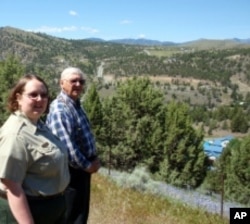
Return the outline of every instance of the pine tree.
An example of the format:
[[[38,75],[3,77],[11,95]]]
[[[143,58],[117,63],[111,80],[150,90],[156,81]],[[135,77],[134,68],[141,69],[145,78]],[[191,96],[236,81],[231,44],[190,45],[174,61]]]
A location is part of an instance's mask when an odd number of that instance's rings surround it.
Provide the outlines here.
[[[83,107],[88,116],[89,119],[95,136],[98,142],[99,136],[100,136],[102,127],[103,119],[102,105],[100,99],[100,98],[96,89],[96,85],[94,84],[92,84],[89,88],[85,96],[84,95]]]
[[[242,141],[236,140],[230,143],[227,155],[224,159],[225,175],[226,175],[225,186],[225,194],[227,198],[234,200],[247,205],[250,205],[250,138],[249,136],[242,139]]]
[[[12,55],[9,55],[6,60],[2,62],[0,62],[0,81],[1,79],[0,86],[0,115],[1,113],[0,120],[0,125],[4,122],[8,115],[6,108],[7,94],[8,96],[9,91],[17,80],[23,75],[24,69],[19,59]]]
[[[161,135],[162,131],[159,118],[161,117],[163,101],[163,94],[153,88],[153,86],[148,79],[143,79],[135,78],[118,85],[116,95],[106,101],[112,101],[110,102],[105,102],[104,110],[105,112],[105,124],[107,131],[105,136],[109,136],[109,147],[111,147],[112,162],[118,169],[122,166],[118,165],[123,163],[123,169],[131,170],[139,164],[145,164],[153,170],[158,168],[154,165],[158,163],[157,159],[162,154],[158,153],[162,148],[162,140]]]
[[[195,131],[192,125],[190,117],[188,114],[188,108],[185,104],[179,103],[172,101],[167,108],[166,121],[165,125],[167,130],[166,134],[166,138],[164,144],[164,149],[163,160],[160,164],[160,170],[159,175],[167,182],[180,187],[187,186],[195,188],[199,186],[202,182],[206,174],[207,166],[207,158],[203,150],[202,146],[203,136],[202,132]]]
[[[247,132],[249,127],[248,122],[248,121],[244,112],[242,108],[238,108],[237,111],[236,115],[235,113],[231,121],[231,131],[234,132],[238,132],[245,133]]]

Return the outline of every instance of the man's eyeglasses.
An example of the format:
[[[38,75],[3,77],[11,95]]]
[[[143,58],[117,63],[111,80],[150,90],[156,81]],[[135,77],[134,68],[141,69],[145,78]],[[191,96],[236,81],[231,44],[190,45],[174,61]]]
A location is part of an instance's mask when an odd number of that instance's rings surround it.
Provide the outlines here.
[[[69,79],[71,80],[66,79],[70,84],[74,85],[78,83],[81,85],[84,85],[85,84],[85,80],[83,79]]]
[[[48,99],[49,95],[48,97],[48,93],[39,93],[34,92],[25,94],[24,93],[21,95],[24,95],[31,99],[32,100],[38,100],[39,96],[41,99]]]

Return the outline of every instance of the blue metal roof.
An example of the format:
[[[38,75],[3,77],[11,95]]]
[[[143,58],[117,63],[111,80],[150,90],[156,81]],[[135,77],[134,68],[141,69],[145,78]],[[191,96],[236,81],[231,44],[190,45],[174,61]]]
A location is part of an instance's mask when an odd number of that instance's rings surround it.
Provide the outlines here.
[[[205,152],[209,157],[213,157],[218,158],[222,152],[223,150],[226,146],[233,138],[232,136],[226,136],[224,137],[211,139],[209,140],[205,140],[203,144],[203,148]]]

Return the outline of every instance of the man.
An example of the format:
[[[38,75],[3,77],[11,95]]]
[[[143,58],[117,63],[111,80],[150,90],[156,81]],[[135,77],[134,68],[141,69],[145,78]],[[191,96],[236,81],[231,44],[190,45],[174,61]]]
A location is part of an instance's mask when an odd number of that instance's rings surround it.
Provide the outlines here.
[[[80,103],[80,95],[84,92],[85,76],[83,72],[78,68],[72,67],[67,67],[61,74],[60,82],[61,92],[51,104],[49,113],[46,122],[48,126],[54,134],[58,136],[63,143],[67,146],[69,159],[71,179],[69,186],[71,189],[75,190],[75,196],[69,204],[67,212],[66,223],[82,224],[86,224],[88,219],[90,196],[91,174],[97,172],[100,167],[100,163],[97,157],[96,151],[95,140],[91,130],[89,121],[85,112]]]

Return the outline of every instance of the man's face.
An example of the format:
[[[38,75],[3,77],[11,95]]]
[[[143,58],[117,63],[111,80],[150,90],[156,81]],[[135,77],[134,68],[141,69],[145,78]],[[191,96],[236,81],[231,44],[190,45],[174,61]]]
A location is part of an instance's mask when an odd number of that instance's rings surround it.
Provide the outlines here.
[[[77,74],[71,74],[65,78],[60,80],[60,85],[62,89],[63,89],[66,94],[74,100],[78,99],[83,91],[84,89],[85,79],[83,79],[81,75]]]

